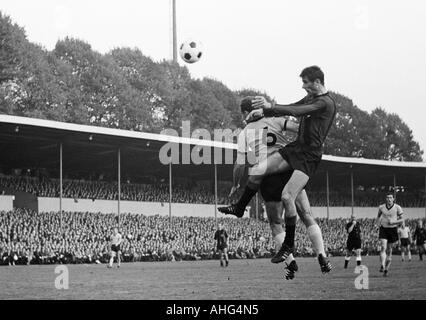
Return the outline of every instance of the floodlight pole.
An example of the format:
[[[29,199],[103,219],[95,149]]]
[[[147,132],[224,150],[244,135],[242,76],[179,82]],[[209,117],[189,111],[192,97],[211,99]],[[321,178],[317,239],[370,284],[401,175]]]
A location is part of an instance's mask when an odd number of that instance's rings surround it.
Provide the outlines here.
[[[329,173],[327,169],[326,174],[326,193],[327,209],[327,221],[329,218]]]
[[[353,216],[354,212],[354,189],[353,180],[353,176],[352,165],[351,167],[351,212]]]
[[[63,188],[63,150],[62,141],[59,146],[60,160],[59,176],[60,180],[60,196],[59,203],[60,221],[61,235],[63,235],[63,227],[62,208]]]
[[[120,208],[121,190],[121,150],[122,149],[118,148],[118,154],[117,152],[118,162],[118,170],[117,174],[118,180],[117,178],[118,188],[118,219],[117,217],[118,224],[118,228],[120,228]]]
[[[172,209],[171,211],[172,201],[172,162],[170,162],[169,165],[169,217],[171,223]]]
[[[217,228],[217,209],[218,197],[217,193],[218,189],[217,180],[217,165],[215,162],[214,167],[214,174],[215,192],[215,222]]]
[[[256,220],[259,220],[259,202],[258,193],[256,193],[255,203],[256,207],[255,213],[256,215]]]
[[[176,63],[177,63],[177,36],[176,17],[176,0],[172,0],[173,12],[173,51],[173,62]]]
[[[397,194],[396,189],[396,177],[394,173],[393,176],[393,191],[395,202],[396,200],[396,192]]]

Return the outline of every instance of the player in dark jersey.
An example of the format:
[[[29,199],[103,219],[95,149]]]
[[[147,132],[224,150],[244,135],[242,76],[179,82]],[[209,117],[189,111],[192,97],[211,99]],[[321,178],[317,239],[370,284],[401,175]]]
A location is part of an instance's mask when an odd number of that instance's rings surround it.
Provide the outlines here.
[[[273,154],[253,168],[244,192],[237,203],[229,206],[218,208],[221,213],[242,217],[246,207],[252,198],[257,192],[262,181],[265,176],[286,171],[293,170],[292,176],[282,192],[282,199],[284,204],[286,221],[292,221],[286,225],[286,236],[282,247],[273,258],[273,261],[279,261],[288,257],[294,250],[294,244],[297,215],[295,200],[298,195],[303,189],[318,167],[323,153],[323,144],[336,115],[336,104],[324,86],[324,74],[318,66],[313,66],[304,69],[300,75],[303,82],[303,89],[307,91],[307,96],[298,102],[291,105],[272,105],[263,97],[257,97],[253,102],[254,107],[259,108],[251,112],[247,119],[248,123],[263,117],[282,116],[287,115],[301,117],[297,140],[283,147],[279,152]],[[328,272],[332,269],[329,261],[322,254],[317,257],[324,272]]]
[[[219,253],[220,257],[220,264],[222,267],[224,266],[223,261],[223,257],[225,258],[225,262],[227,267],[229,265],[229,261],[227,252],[228,244],[228,240],[229,238],[227,233],[225,229],[224,228],[223,224],[219,224],[218,229],[215,234],[214,238],[217,242],[217,249]]]
[[[346,224],[346,230],[348,233],[347,245],[346,252],[344,268],[346,269],[350,260],[353,251],[355,250],[356,254],[356,258],[357,266],[360,266],[362,261],[361,256],[361,231],[359,222],[357,222],[355,217],[353,214],[350,221]]]
[[[422,227],[423,223],[422,220],[418,220],[417,228],[416,229],[413,235],[413,240],[415,244],[417,247],[420,261],[423,261],[423,255],[426,254],[426,223],[424,227]]]
[[[234,184],[229,195],[230,197],[238,190],[242,180],[246,176],[247,172],[246,168],[254,165],[259,161],[261,161],[262,155],[266,156],[278,151],[290,142],[287,131],[297,133],[298,131],[298,124],[291,120],[283,117],[272,117],[270,118],[262,118],[256,121],[248,123],[238,136],[238,147],[237,158],[234,168]],[[260,188],[260,192],[265,203],[265,207],[275,244],[275,252],[278,252],[281,247],[285,237],[283,225],[283,204],[281,200],[282,191],[292,175],[292,170],[277,174],[266,176],[262,181]],[[311,210],[309,200],[305,190],[302,190],[296,198],[296,205],[298,214],[300,218],[305,225],[307,233],[312,243],[313,248],[316,255],[322,254],[325,256],[324,244],[321,229],[315,220]],[[294,279],[295,274],[298,270],[297,264],[292,254],[290,254],[287,259],[284,271],[285,279],[289,280]],[[241,100],[241,111],[244,118],[253,110],[252,101],[253,97],[248,96]],[[249,153],[254,153],[254,156],[250,156]],[[277,264],[283,261],[276,261]]]

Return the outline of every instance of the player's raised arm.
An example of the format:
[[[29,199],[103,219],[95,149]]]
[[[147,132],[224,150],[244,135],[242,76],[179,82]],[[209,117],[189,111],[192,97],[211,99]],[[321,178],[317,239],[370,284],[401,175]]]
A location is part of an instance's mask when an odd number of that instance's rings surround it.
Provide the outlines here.
[[[319,110],[326,107],[326,103],[320,99],[314,103],[310,104],[295,104],[285,105],[275,104],[273,107],[271,103],[267,102],[265,98],[261,97],[256,97],[253,101],[253,107],[260,110],[254,110],[251,112],[262,114],[266,117],[281,116],[289,115],[292,116],[300,116],[310,114]]]

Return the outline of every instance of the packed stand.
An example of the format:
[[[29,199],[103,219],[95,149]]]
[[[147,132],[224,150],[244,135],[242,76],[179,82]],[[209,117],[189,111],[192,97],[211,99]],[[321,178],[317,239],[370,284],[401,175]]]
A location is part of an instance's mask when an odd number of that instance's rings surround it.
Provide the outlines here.
[[[0,193],[10,193],[21,191],[33,194],[39,197],[59,197],[60,193],[59,179],[38,178],[27,176],[0,176]],[[118,190],[116,182],[100,181],[78,179],[72,180],[64,178],[63,185],[63,198],[114,200],[118,200]],[[149,183],[135,183],[125,182],[121,184],[121,200],[165,203],[169,201],[169,183],[158,181]],[[172,202],[183,203],[213,204],[215,201],[213,189],[204,186],[180,183],[175,183],[172,187]],[[354,195],[354,205],[360,207],[377,207],[384,202],[386,193],[372,190],[357,190]],[[397,192],[396,197],[396,202],[403,207],[425,207],[425,201],[424,190],[413,192]],[[342,191],[340,192],[332,191],[329,196],[329,206],[334,207],[347,207],[352,205],[351,193]],[[308,190],[308,195],[312,206],[327,206],[326,191]],[[221,181],[221,186],[218,190],[218,204],[226,204],[230,201],[227,196],[232,184]]]
[[[58,212],[40,213],[25,209],[16,209],[9,212],[0,212],[0,264],[106,263],[109,259],[112,228],[117,225],[117,216],[114,214],[63,212],[61,226],[61,216]],[[144,261],[203,260],[217,258],[216,245],[213,238],[216,227],[215,218],[189,217],[172,217],[172,221],[163,216],[148,216],[133,214],[122,214],[120,218],[120,232],[123,236],[122,253],[125,262]],[[268,222],[249,219],[218,218],[224,224],[229,235],[229,255],[231,259],[272,257],[274,245]],[[343,255],[346,239],[344,228],[346,219],[318,219],[324,238],[326,248],[331,255]],[[378,254],[378,230],[373,219],[362,219],[363,254]],[[298,220],[296,238],[296,256],[312,256],[313,252],[303,224]],[[415,221],[408,222],[413,231]]]

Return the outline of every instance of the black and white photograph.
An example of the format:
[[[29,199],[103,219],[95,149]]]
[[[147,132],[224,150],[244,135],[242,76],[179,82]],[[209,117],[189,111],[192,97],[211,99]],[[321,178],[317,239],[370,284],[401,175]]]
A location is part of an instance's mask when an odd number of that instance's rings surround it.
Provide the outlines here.
[[[160,319],[225,318],[255,319],[277,307],[271,302],[330,301],[401,301],[426,300],[426,106],[423,100],[426,84],[426,2],[419,0],[349,0],[297,1],[275,0],[102,0],[0,0],[0,300],[84,301],[140,301]],[[286,314],[284,307],[275,311]]]

